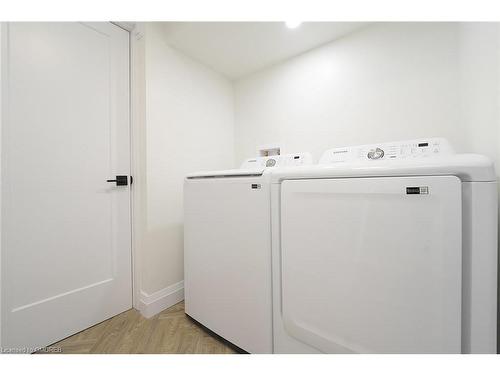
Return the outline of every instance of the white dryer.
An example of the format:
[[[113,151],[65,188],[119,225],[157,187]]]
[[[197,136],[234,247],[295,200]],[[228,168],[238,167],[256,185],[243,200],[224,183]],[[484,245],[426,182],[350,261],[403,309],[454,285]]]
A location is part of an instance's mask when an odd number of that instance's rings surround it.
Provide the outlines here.
[[[492,162],[482,155],[455,154],[444,138],[419,140],[333,149],[326,152],[317,166],[272,173],[272,225],[274,350],[278,353],[496,353],[497,263],[497,184]]]
[[[238,170],[193,173],[186,177],[184,187],[184,223],[185,312],[194,319],[240,348],[251,353],[272,353],[271,251],[270,204],[270,169],[311,164],[311,155],[303,153],[247,159]]]

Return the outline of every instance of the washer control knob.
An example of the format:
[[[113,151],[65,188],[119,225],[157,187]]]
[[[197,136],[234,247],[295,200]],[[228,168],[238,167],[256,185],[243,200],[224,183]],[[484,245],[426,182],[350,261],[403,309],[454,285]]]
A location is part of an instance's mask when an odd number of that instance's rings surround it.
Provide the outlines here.
[[[266,162],[266,167],[274,167],[276,164],[276,160],[274,159],[268,159]]]
[[[367,157],[370,159],[374,160],[383,158],[384,154],[384,153],[383,149],[377,147],[376,149],[373,149],[368,152]]]

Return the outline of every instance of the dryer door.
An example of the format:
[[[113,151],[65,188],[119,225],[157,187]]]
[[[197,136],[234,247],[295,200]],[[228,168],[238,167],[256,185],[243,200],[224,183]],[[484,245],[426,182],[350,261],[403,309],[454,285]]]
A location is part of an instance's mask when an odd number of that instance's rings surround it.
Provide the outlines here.
[[[331,353],[460,353],[461,345],[461,181],[455,176],[436,176],[432,177],[404,177],[292,180],[282,182],[281,196],[282,316],[285,328],[290,336],[321,351]]]

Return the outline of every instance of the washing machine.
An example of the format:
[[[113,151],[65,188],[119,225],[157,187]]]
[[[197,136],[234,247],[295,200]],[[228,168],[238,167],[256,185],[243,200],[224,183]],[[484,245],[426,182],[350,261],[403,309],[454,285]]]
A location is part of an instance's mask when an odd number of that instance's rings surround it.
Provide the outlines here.
[[[184,184],[184,226],[185,310],[188,315],[206,327],[243,350],[252,353],[272,353],[271,255],[270,198],[270,169],[291,169],[311,164],[311,155],[306,153],[292,154],[248,159],[242,164],[240,169],[188,174]]]
[[[278,353],[496,353],[497,315],[497,182],[492,162],[485,156],[470,154],[455,154],[446,139],[433,138],[389,143],[337,148],[325,152],[319,164],[298,170],[280,171],[271,174],[272,215],[273,297],[274,349]]]

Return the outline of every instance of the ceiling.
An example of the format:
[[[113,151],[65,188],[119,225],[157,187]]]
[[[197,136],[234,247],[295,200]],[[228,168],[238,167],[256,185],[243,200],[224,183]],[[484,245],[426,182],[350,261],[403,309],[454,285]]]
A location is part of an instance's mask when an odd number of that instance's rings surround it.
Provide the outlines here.
[[[268,66],[274,64],[341,37],[366,25],[368,23],[354,22],[307,22],[294,29],[287,28],[284,22],[164,22],[162,25],[167,43],[176,49],[232,79],[236,79],[252,73]]]

